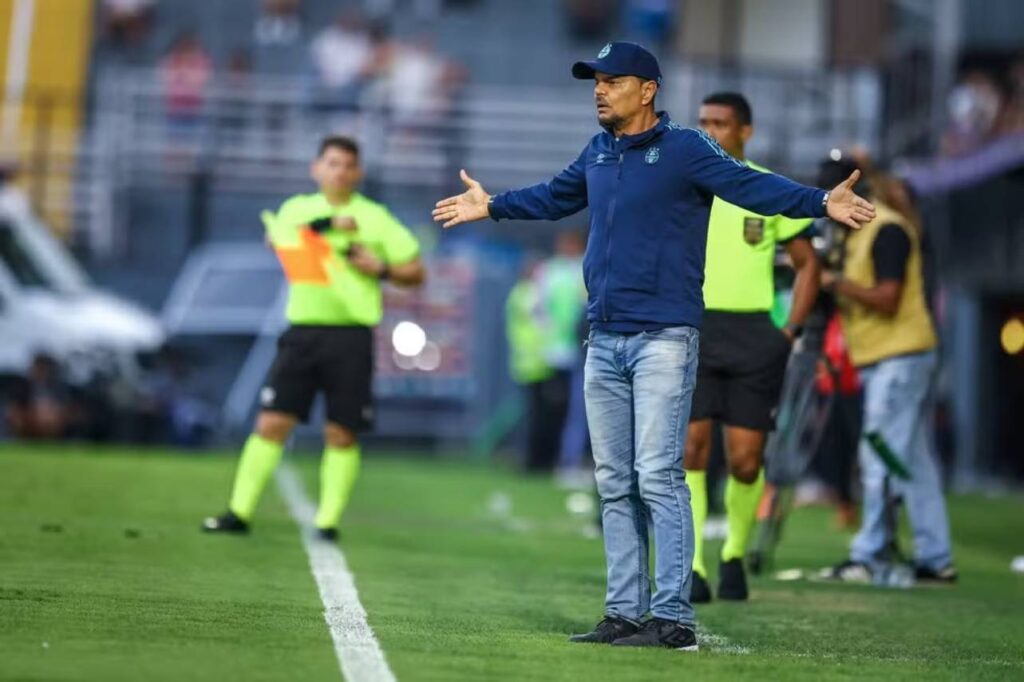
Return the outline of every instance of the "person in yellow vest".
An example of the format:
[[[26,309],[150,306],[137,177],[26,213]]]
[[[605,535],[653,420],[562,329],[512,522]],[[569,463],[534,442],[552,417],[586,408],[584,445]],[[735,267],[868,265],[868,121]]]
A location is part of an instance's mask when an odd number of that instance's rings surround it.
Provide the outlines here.
[[[864,416],[858,455],[863,489],[862,526],[851,544],[849,558],[826,571],[826,577],[847,582],[869,582],[885,558],[891,530],[886,523],[885,482],[891,467],[881,458],[891,453],[911,476],[906,481],[891,476],[889,485],[904,501],[913,530],[916,576],[919,581],[952,584],[958,579],[952,556],[948,518],[932,435],[932,415],[930,396],[937,367],[937,335],[927,303],[922,268],[921,236],[916,223],[877,197],[883,194],[875,187],[871,198],[876,207],[876,217],[859,231],[845,231],[843,272],[824,271],[821,285],[836,294],[851,359],[859,371],[864,393]],[[821,168],[820,180],[857,169],[852,160],[828,161]],[[883,444],[884,454],[871,441]]]
[[[535,473],[547,471],[557,454],[557,444],[568,398],[565,383],[556,367],[550,363],[547,351],[550,345],[544,291],[539,279],[542,263],[531,258],[524,268],[520,278],[511,290],[505,303],[506,335],[509,351],[509,367],[512,379],[524,389],[527,444],[523,466],[525,471]]]
[[[320,538],[334,542],[338,537],[338,526],[361,465],[358,434],[373,425],[373,330],[383,315],[381,285],[384,280],[403,287],[419,286],[426,278],[416,238],[382,205],[356,191],[363,177],[358,144],[348,137],[327,137],[321,142],[318,154],[311,166],[311,176],[320,188],[317,193],[292,197],[283,203],[277,214],[263,213],[269,243],[277,254],[290,286],[286,314],[290,325],[279,341],[277,354],[259,397],[261,407],[253,434],[247,439],[238,465],[226,513],[205,519],[202,529],[209,532],[247,533],[259,499],[282,454],[285,442],[298,422],[307,420],[315,396],[321,392],[326,400],[325,447],[321,462],[319,508],[314,522]]]
[[[696,382],[683,459],[691,493],[695,545],[691,601],[700,604],[712,600],[703,550],[703,531],[708,508],[706,473],[715,421],[722,423],[729,473],[724,496],[729,531],[720,556],[718,597],[739,602],[749,597],[743,560],[765,483],[762,459],[768,434],[774,427],[774,414],[780,399],[789,352],[817,298],[820,267],[808,237],[812,220],[761,215],[714,197],[709,221],[703,289],[706,309]],[[722,91],[705,97],[699,110],[699,124],[727,153],[748,167],[764,173],[771,172],[746,158],[745,147],[754,130],[751,106],[742,94]],[[769,317],[774,301],[773,271],[776,245],[784,247],[796,270],[791,311],[780,330]]]

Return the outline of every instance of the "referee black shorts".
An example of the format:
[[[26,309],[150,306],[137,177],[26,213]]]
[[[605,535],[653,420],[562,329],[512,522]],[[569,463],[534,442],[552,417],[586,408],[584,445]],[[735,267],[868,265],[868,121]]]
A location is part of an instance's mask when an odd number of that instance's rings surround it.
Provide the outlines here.
[[[701,336],[696,386],[693,398],[690,421],[713,419],[728,425],[763,431],[773,431],[775,414],[779,402],[791,345],[787,337],[774,325],[767,312],[730,312],[708,310],[705,315]]]
[[[372,426],[374,414],[372,392],[373,366],[373,332],[371,328],[354,326],[348,327],[337,326],[297,325],[288,329],[279,339],[277,354],[259,396],[261,408],[293,415],[303,422],[307,421],[314,398],[321,391],[325,395],[327,420],[355,432],[365,431]]]

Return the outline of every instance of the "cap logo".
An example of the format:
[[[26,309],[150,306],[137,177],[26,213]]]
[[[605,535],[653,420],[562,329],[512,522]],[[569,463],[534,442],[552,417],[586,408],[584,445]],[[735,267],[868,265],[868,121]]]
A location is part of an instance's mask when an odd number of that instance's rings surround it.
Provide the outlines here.
[[[598,59],[602,59],[606,57],[610,54],[612,46],[610,42],[601,49],[597,56]]]
[[[645,162],[650,165],[657,163],[660,158],[660,151],[658,147],[652,147],[647,150],[644,158]]]

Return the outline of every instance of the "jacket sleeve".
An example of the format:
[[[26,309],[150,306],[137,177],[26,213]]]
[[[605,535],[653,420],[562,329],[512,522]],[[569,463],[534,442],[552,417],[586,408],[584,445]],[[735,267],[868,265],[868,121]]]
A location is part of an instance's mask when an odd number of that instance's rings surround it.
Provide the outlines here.
[[[686,128],[682,161],[688,179],[701,188],[735,205],[769,216],[778,214],[791,218],[821,217],[827,214],[823,202],[824,190],[805,186],[776,174],[760,172],[746,166],[727,154],[715,141],[702,131]]]
[[[549,181],[521,189],[508,191],[494,196],[490,208],[490,215],[494,220],[509,219],[541,219],[556,220],[574,214],[587,206],[586,167],[587,146],[573,163]]]

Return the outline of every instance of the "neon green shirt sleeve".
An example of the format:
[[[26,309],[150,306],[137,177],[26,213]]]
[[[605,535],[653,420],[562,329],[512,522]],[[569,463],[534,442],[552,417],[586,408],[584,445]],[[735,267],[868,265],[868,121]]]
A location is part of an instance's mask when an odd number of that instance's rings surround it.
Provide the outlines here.
[[[420,247],[416,238],[389,210],[382,208],[380,214],[377,218],[379,225],[380,245],[383,250],[384,259],[390,264],[399,265],[406,264],[413,260],[419,255]]]
[[[784,242],[791,239],[811,226],[814,220],[806,219],[794,219],[779,215],[774,217],[773,224],[775,235],[776,242]]]

